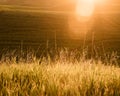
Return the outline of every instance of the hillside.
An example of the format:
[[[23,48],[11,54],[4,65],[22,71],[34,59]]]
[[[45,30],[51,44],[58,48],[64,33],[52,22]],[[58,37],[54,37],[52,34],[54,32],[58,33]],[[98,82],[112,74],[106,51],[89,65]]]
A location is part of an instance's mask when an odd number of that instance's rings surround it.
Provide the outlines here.
[[[81,28],[83,24],[80,24],[77,20],[77,23],[70,23],[71,20],[75,21],[73,20],[75,19],[70,19],[71,14],[65,12],[51,11],[45,11],[38,9],[40,8],[36,9],[35,7],[14,6],[10,6],[6,5],[8,6],[0,7],[1,11],[0,12],[0,44],[2,48],[6,47],[15,46],[20,46],[22,40],[24,43],[24,45],[29,46],[34,46],[38,47],[40,45],[46,47],[46,41],[49,40],[49,46],[55,47],[54,46],[55,36],[55,32],[56,34],[57,42],[58,46],[71,47],[77,47],[82,46],[83,40],[84,38],[83,31]],[[99,13],[95,14],[93,20],[88,23],[92,24],[92,29],[90,29],[87,33],[87,37],[86,39],[88,43],[88,47],[91,43],[92,36],[92,32],[94,32],[94,37],[96,44],[96,46],[99,45],[101,46],[103,43],[106,48],[106,50],[117,51],[120,53],[120,45],[119,47],[120,41],[120,15],[117,11],[117,13],[111,13],[107,12],[109,13]],[[74,34],[75,29],[76,30],[78,30],[78,34]],[[71,30],[72,26],[74,30]],[[100,47],[99,50],[101,50]],[[82,31],[82,35],[81,33]],[[71,44],[72,42],[72,46]]]
[[[0,4],[5,5],[16,5],[23,6],[36,7],[40,9],[47,10],[62,11],[70,11],[74,10],[75,6],[75,4],[74,3],[69,1],[70,0],[65,0],[61,2],[62,1],[56,0],[48,0],[50,1],[46,0],[42,1],[43,0],[35,0],[33,3],[33,0],[6,0],[4,1],[0,1]]]

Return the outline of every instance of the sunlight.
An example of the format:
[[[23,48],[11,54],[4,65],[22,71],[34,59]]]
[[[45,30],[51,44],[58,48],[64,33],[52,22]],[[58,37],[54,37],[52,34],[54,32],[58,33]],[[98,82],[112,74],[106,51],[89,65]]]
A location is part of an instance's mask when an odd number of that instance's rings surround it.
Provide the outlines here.
[[[76,8],[75,13],[78,20],[82,19],[84,21],[88,21],[93,15],[95,10],[95,6],[97,6],[104,5],[107,0],[76,0]]]
[[[72,37],[73,37],[74,34],[75,39],[76,38],[84,38],[86,34],[90,29],[91,31],[93,21],[91,20],[93,20],[92,17],[94,12],[95,6],[95,2],[94,1],[96,0],[77,0],[76,3],[75,15],[73,17],[71,16],[69,20],[69,24],[70,32],[71,30],[73,34],[71,35],[69,36]]]
[[[78,18],[81,16],[85,17],[89,17],[93,14],[94,10],[94,2],[95,4],[94,0],[78,0],[76,6],[76,14]]]
[[[77,38],[84,39],[85,35],[88,34],[90,35],[94,27],[94,23],[96,22],[95,19],[97,15],[103,12],[105,12],[104,10],[106,9],[106,5],[107,7],[110,3],[110,1],[108,0],[74,0],[75,7],[74,14],[70,15],[69,18],[68,24],[69,28],[69,34],[71,38],[75,38],[75,39]]]

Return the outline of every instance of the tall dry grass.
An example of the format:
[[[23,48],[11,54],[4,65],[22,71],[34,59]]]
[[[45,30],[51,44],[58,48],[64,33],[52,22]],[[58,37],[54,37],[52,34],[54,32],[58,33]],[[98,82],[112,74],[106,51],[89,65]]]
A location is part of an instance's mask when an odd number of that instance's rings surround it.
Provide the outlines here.
[[[0,68],[0,95],[3,96],[119,96],[120,94],[120,68],[114,66],[110,66],[104,65],[100,62],[96,63],[89,61],[85,61],[87,62],[79,62],[75,64],[69,63],[59,63],[48,65],[43,62],[41,65],[37,64],[23,64],[15,65],[17,64],[7,65],[1,65]]]
[[[120,70],[119,66],[115,65],[114,64],[115,63],[117,59],[113,60],[113,64],[108,60],[110,59],[104,59],[109,61],[106,62],[101,61],[101,58],[97,59],[89,58],[87,56],[87,51],[82,52],[81,54],[76,50],[70,52],[67,48],[63,50],[59,50],[59,53],[52,58],[50,54],[46,54],[48,55],[38,58],[32,53],[26,54],[27,58],[23,58],[24,55],[20,55],[20,57],[16,56],[15,54],[7,56],[8,55],[2,55],[1,59],[0,72],[0,96],[120,96]],[[112,56],[115,58],[116,54],[112,55],[110,60],[112,60]],[[19,59],[18,61],[16,60]]]

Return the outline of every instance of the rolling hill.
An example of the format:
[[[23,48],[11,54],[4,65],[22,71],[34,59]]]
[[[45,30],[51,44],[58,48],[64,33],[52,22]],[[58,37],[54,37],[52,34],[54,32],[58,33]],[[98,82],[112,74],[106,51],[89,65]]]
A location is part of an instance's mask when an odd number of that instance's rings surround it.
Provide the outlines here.
[[[83,46],[80,44],[82,44],[84,37],[83,35],[79,33],[76,39],[76,35],[73,34],[73,31],[70,30],[69,23],[69,16],[70,18],[71,14],[65,12],[57,11],[42,10],[38,7],[24,6],[15,6],[5,5],[1,5],[0,8],[0,44],[2,48],[6,47],[15,46],[20,46],[22,40],[24,43],[24,45],[29,46],[36,46],[38,47],[40,45],[45,47],[46,45],[46,40],[50,40],[49,41],[50,46],[54,46],[55,36],[55,31],[56,33],[58,46],[71,47],[76,47]],[[96,13],[92,21],[93,22],[92,29],[87,33],[87,37],[88,47],[91,43],[92,33],[94,30],[95,40],[96,44],[101,46],[102,42],[106,48],[106,50],[117,51],[120,53],[120,45],[119,47],[120,41],[120,15],[118,11],[114,13],[110,12]],[[76,23],[80,26],[74,27],[76,28],[80,31],[78,32],[82,32],[82,28],[81,30],[80,25],[81,27],[80,23]],[[72,35],[72,39],[71,37]]]

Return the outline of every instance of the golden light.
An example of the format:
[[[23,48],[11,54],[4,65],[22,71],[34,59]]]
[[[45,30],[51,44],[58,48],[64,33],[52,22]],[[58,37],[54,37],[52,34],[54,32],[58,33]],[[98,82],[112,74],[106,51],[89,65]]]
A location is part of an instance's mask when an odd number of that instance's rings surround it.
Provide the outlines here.
[[[76,13],[79,19],[80,16],[86,17],[90,17],[93,13],[94,11],[94,2],[95,4],[94,0],[78,0],[77,2],[76,9]]]
[[[74,0],[75,5],[75,9],[74,13],[75,13],[74,15],[70,15],[69,17],[69,21],[68,21],[70,32],[69,30],[70,34],[70,37],[73,38],[84,38],[87,33],[89,34],[94,26],[94,22],[95,18],[94,17],[98,16],[95,14],[101,13],[97,11],[99,11],[100,8],[103,12],[106,7],[106,4],[110,3],[108,1],[110,0]]]
[[[85,19],[88,20],[89,20],[89,18],[93,15],[95,8],[95,6],[101,5],[105,3],[107,0],[77,0],[76,3],[76,12],[75,10],[76,14],[78,20],[81,19],[81,16],[83,20],[84,19],[85,21]]]
[[[77,0],[76,3],[75,18],[74,16],[70,18],[69,25],[70,30],[71,30],[74,35],[75,36],[79,38],[85,37],[84,36],[89,29],[90,31],[91,26],[92,28],[91,24],[87,24],[91,22],[92,23],[93,22],[91,18],[94,12],[95,5],[95,1],[93,0]]]

